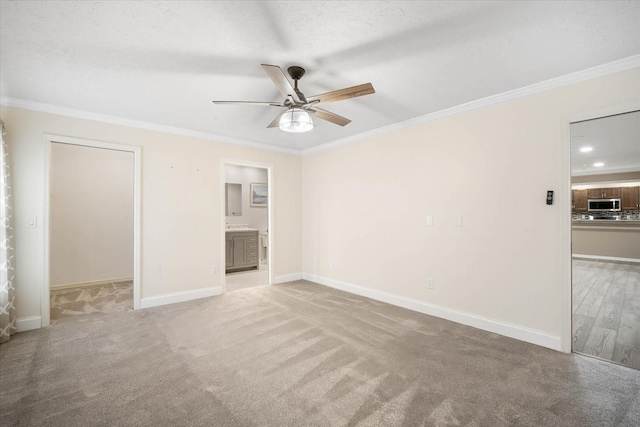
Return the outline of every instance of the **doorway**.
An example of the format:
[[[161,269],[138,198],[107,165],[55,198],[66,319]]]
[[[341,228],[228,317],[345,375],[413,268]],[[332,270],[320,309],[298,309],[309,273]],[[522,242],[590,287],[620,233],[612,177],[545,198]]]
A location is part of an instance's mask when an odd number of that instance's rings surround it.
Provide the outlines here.
[[[223,183],[222,195],[224,246],[222,267],[224,292],[232,291],[271,284],[271,275],[273,262],[272,249],[272,193],[271,170],[269,166],[243,162],[223,161],[222,167]]]
[[[640,133],[640,111],[633,110],[610,115],[574,121],[570,123],[571,180],[571,351],[640,370],[640,244]]]
[[[45,232],[45,281],[42,298],[42,327],[68,318],[91,313],[106,313],[140,308],[140,301],[140,219],[140,148],[130,146],[49,135],[45,135],[46,179],[44,228]]]

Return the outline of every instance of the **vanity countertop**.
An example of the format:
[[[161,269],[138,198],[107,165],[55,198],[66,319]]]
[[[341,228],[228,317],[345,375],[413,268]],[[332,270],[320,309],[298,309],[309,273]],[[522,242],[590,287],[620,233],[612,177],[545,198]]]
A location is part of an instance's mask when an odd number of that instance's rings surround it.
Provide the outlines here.
[[[225,232],[239,232],[258,231],[258,229],[250,228],[237,228],[235,229],[226,229]]]

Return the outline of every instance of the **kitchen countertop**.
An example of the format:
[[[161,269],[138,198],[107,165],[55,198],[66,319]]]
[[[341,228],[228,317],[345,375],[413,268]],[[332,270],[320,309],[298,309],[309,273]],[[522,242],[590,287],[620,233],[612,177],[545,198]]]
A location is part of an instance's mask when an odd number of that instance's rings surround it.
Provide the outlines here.
[[[636,222],[640,222],[640,220],[636,219],[631,219],[621,218],[617,220],[607,219],[586,219],[576,218],[578,219],[573,219],[573,221],[584,222]]]

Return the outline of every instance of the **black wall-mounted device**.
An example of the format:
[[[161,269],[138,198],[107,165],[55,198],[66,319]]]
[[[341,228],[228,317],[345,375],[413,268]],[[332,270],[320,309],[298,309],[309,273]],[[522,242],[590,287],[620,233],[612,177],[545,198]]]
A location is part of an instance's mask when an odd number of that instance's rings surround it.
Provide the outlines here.
[[[552,205],[553,203],[553,191],[547,191],[546,202],[547,205]]]

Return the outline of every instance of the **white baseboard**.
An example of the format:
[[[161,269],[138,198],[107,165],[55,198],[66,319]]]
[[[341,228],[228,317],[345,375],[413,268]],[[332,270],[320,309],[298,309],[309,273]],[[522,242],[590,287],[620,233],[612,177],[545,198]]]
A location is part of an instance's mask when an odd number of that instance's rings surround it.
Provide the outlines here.
[[[41,316],[33,316],[29,317],[20,318],[16,319],[16,326],[17,332],[23,332],[38,329],[42,327],[41,320]]]
[[[561,351],[560,337],[550,335],[546,333],[515,325],[490,319],[417,300],[359,286],[304,273],[304,279],[334,288],[419,312],[466,325],[505,336],[559,351]]]
[[[281,275],[274,278],[273,284],[278,284],[301,280],[303,279],[303,274],[301,273],[292,273],[294,274]]]
[[[586,259],[590,260],[609,261],[620,262],[633,263],[640,263],[640,259],[632,258],[613,257],[596,255],[576,254],[572,254],[572,257],[578,259]]]
[[[80,287],[96,286],[101,285],[112,283],[128,281],[133,281],[133,277],[125,277],[123,278],[117,278],[101,280],[85,282],[72,283],[68,284],[56,285],[52,285],[49,289],[54,290],[68,289]]]
[[[209,288],[204,288],[187,291],[166,294],[143,298],[141,300],[140,308],[142,309],[154,307],[193,300],[203,298],[214,296],[221,295],[222,291],[221,287],[211,287]]]

